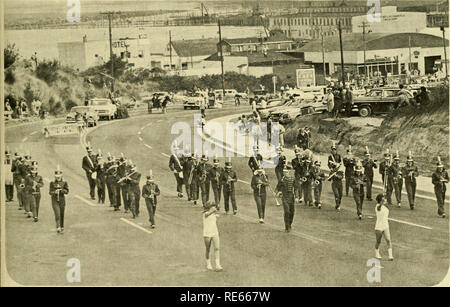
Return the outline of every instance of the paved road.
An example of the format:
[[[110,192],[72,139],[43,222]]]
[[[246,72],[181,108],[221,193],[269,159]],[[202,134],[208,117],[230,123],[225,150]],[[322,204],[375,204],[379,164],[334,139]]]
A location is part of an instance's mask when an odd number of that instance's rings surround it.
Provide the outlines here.
[[[133,160],[144,175],[152,168],[162,191],[156,215],[157,229],[149,229],[148,216],[141,199],[141,216],[134,221],[129,214],[112,211],[110,207],[88,200],[88,185],[81,167],[81,159],[85,153],[77,136],[44,139],[33,125],[7,130],[6,142],[14,150],[25,138],[24,148],[30,149],[34,158],[39,161],[40,174],[51,180],[56,164],[60,164],[70,188],[66,213],[66,231],[64,235],[55,234],[53,215],[48,196],[48,181],[44,187],[39,223],[33,223],[25,218],[15,202],[6,204],[6,262],[9,275],[15,282],[26,285],[71,285],[66,281],[67,259],[78,258],[81,264],[81,285],[210,286],[266,286],[371,285],[365,277],[370,268],[365,265],[374,254],[374,203],[364,203],[365,219],[357,221],[353,197],[344,197],[341,213],[335,213],[333,196],[328,182],[323,193],[324,208],[320,210],[297,205],[292,234],[284,233],[282,208],[276,206],[273,198],[269,197],[266,212],[266,224],[258,225],[256,208],[248,182],[252,179],[245,158],[233,158],[232,162],[240,180],[237,186],[238,216],[221,215],[218,221],[221,239],[223,273],[207,272],[204,261],[201,209],[176,197],[174,177],[168,170],[169,145],[175,136],[170,135],[170,127],[177,121],[192,123],[194,111],[175,110],[171,113],[146,115],[105,124],[90,132],[87,138],[94,148],[117,155],[122,152]],[[417,209],[413,212],[406,208],[391,210],[391,217],[399,221],[390,223],[394,247],[395,262],[382,261],[381,282],[382,286],[405,285],[416,286],[438,284],[448,272],[449,256],[449,220],[436,217],[436,204],[432,201],[424,199],[417,202]],[[236,111],[231,109],[209,111],[212,116],[226,116]],[[382,253],[385,257],[388,251],[382,247]],[[275,175],[269,171],[273,183]]]

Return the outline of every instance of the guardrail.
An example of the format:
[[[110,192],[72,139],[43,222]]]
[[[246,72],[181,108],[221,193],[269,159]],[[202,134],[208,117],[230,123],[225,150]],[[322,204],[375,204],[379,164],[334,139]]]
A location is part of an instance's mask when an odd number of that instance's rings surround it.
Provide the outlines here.
[[[43,132],[44,135],[47,139],[47,137],[64,135],[76,134],[78,135],[82,129],[81,126],[76,123],[72,124],[60,124],[44,127]]]

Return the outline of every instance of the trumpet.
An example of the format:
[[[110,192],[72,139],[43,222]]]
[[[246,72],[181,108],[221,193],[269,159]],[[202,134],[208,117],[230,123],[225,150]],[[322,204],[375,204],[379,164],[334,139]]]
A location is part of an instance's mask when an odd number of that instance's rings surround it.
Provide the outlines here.
[[[321,182],[319,180],[315,180],[314,183],[315,187],[316,186],[320,185]]]
[[[24,179],[21,179],[21,181],[19,185],[19,187],[23,189],[24,187],[25,189],[25,184]]]
[[[307,177],[302,177],[301,180],[303,182],[307,182],[308,178],[307,180]]]

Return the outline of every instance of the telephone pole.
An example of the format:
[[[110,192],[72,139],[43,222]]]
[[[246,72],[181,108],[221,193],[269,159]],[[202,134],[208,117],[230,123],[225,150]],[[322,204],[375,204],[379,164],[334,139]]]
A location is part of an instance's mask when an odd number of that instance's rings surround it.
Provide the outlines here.
[[[366,41],[365,36],[366,32],[365,30],[366,26],[366,22],[364,22],[362,23],[363,29],[363,33],[362,31],[363,37],[363,41],[364,53],[364,75],[366,79],[368,74],[367,75],[366,60]]]
[[[325,56],[324,43],[324,38],[322,26],[320,28],[321,39],[322,55],[323,69],[324,81],[326,85],[326,75],[327,77],[326,70]]]
[[[340,48],[341,64],[342,76],[343,88],[345,88],[345,79],[344,62],[343,46],[342,41],[342,33],[341,22],[339,19],[338,24],[339,36]]]
[[[446,78],[448,78],[448,66],[447,51],[445,35],[445,29],[442,25],[440,28],[442,32],[443,38],[444,57],[445,68],[446,74]]]
[[[222,94],[223,100],[225,95],[224,78],[224,67],[223,58],[222,43],[221,28],[220,19],[218,19],[219,37],[219,49],[221,65],[221,76],[222,90]]]
[[[172,45],[171,32],[169,29],[169,49],[170,63],[170,67],[169,69],[171,72],[172,68]]]
[[[114,63],[113,58],[112,39],[112,19],[114,14],[118,13],[120,12],[109,11],[107,12],[103,12],[99,13],[102,15],[106,15],[108,16],[109,28],[109,39],[110,55],[111,75],[112,79],[111,84],[111,92],[114,93],[114,84],[115,80],[114,75]]]

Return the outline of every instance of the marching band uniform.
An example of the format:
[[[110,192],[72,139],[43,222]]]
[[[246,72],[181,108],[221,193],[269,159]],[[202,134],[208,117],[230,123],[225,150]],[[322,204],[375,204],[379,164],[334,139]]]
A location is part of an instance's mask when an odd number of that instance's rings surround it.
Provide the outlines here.
[[[388,184],[385,182],[385,177],[387,174],[387,169],[389,168],[390,164],[390,155],[387,150],[387,152],[384,155],[385,160],[384,161],[380,163],[379,172],[382,177],[383,186]]]
[[[343,163],[345,167],[345,188],[346,196],[348,196],[349,192],[350,185],[351,179],[354,173],[355,161],[353,155],[351,151],[351,147],[350,146],[348,150],[347,148],[347,156],[343,158]]]
[[[28,198],[27,198],[25,190],[25,182],[27,177],[30,173],[30,165],[31,155],[27,154],[24,161],[19,166],[20,181],[19,188],[20,195],[25,212],[26,215],[27,213],[27,217],[31,217],[32,215],[31,209],[31,205]]]
[[[137,170],[136,166],[132,163],[130,172],[127,176],[127,179],[125,180],[127,189],[129,208],[134,218],[138,217],[140,212],[139,210],[140,205],[139,204],[141,191],[139,186],[141,175]]]
[[[19,210],[22,210],[24,205],[21,198],[20,188],[19,186],[21,181],[20,170],[20,166],[22,163],[22,158],[16,151],[15,155],[15,159],[12,161],[11,170],[12,174],[13,172],[13,181],[14,185],[16,188],[16,195],[18,200]]]
[[[305,203],[305,205],[311,206],[313,205],[312,192],[312,170],[311,157],[307,156],[303,165],[303,171],[301,184]]]
[[[150,170],[150,174],[147,178],[146,184],[142,187],[142,196],[145,200],[146,205],[149,215],[149,221],[151,225],[152,228],[155,228],[155,217],[157,201],[157,196],[161,195],[160,194],[160,190],[158,186],[159,185],[154,182],[154,179],[151,171]]]
[[[291,230],[295,212],[295,191],[294,193],[295,178],[289,174],[289,169],[287,164],[284,169],[283,176],[278,182],[277,186],[275,190],[279,196],[281,192],[284,214],[285,231],[288,232]]]
[[[98,156],[97,159],[98,163],[96,167],[96,180],[95,178],[97,188],[98,202],[104,204],[106,196],[106,190],[105,192],[106,182],[106,166],[101,156]]]
[[[87,155],[83,157],[82,162],[82,167],[86,174],[87,179],[89,184],[90,192],[90,196],[92,200],[95,200],[95,189],[96,183],[94,178],[92,178],[93,173],[95,173],[97,165],[96,166],[96,161],[95,157],[92,153],[92,149],[89,145],[86,147],[87,153]]]
[[[11,202],[13,199],[14,191],[14,187],[13,174],[11,170],[13,161],[11,159],[11,155],[10,153],[7,149],[5,152],[5,159],[3,167],[3,173],[5,176],[5,198],[6,202]]]
[[[367,149],[365,153],[365,158],[362,162],[362,165],[364,169],[364,173],[367,179],[366,188],[366,194],[367,200],[372,201],[372,189],[374,173],[373,169],[378,167],[375,161],[370,158],[370,154]]]
[[[344,173],[338,169],[338,164],[334,164],[336,165],[330,167],[330,175],[327,180],[332,182],[331,186],[335,199],[335,209],[339,211],[343,194],[343,186],[342,181],[344,177]]]
[[[49,194],[51,195],[52,207],[54,211],[57,231],[58,233],[62,233],[64,230],[64,223],[65,201],[65,195],[69,193],[68,183],[62,179],[62,173],[59,169],[55,171],[55,181],[50,182],[49,189]]]
[[[386,194],[387,192],[387,200],[389,204],[392,204],[392,192],[394,191],[397,202],[397,206],[401,208],[401,194],[403,183],[403,179],[401,169],[399,164],[399,160],[400,160],[398,155],[397,154],[394,158],[394,162],[388,167],[387,172],[388,176],[387,180],[388,182],[387,189]]]
[[[194,201],[194,205],[198,205],[197,204],[199,197],[199,174],[198,169],[199,163],[197,159],[193,153],[192,155],[192,159],[190,163],[190,168],[189,183],[190,187],[191,199],[192,200]]]
[[[257,170],[259,166],[260,166],[263,159],[263,158],[260,154],[255,151],[255,155],[249,158],[248,165],[253,173]]]
[[[179,158],[178,156],[178,152],[175,148],[176,152],[170,156],[169,161],[169,168],[174,174],[176,180],[178,197],[181,198],[183,197],[183,168],[182,164],[180,160],[181,158],[181,154]]]
[[[295,150],[296,158],[294,158],[291,162],[292,167],[294,170],[294,179],[295,179],[294,183],[295,199],[301,202],[302,194],[302,188],[301,179],[303,175],[303,162],[301,158],[300,149],[296,148]]]
[[[107,184],[109,184],[111,192],[110,201],[114,208],[114,211],[118,211],[121,209],[119,209],[121,204],[120,199],[120,185],[118,182],[119,178],[118,173],[118,165],[119,161],[113,159],[110,163],[110,164],[106,171],[106,180]]]
[[[310,137],[311,137],[310,133],[307,129],[306,127],[304,128],[300,128],[298,132],[297,138],[298,146],[304,150],[309,149],[310,141]]]
[[[260,224],[264,223],[265,212],[265,208],[267,196],[266,191],[266,186],[268,186],[268,180],[267,176],[262,168],[258,168],[260,169],[256,170],[252,178],[251,187],[253,190],[254,197],[257,207]]]
[[[362,217],[362,210],[364,198],[364,186],[367,181],[367,180],[366,176],[362,173],[363,169],[361,165],[356,165],[356,170],[353,175],[350,179],[350,184],[353,190],[353,197],[355,201],[356,205],[357,213],[359,219],[363,218]]]
[[[278,163],[275,168],[275,172],[277,179],[277,181],[280,181],[283,176],[283,171],[285,166],[287,162],[286,156],[282,154],[282,150],[280,147],[279,150]]]
[[[325,175],[323,171],[321,169],[321,162],[317,160],[314,164],[314,167],[312,171],[312,180],[314,181],[313,186],[314,202],[315,206],[321,209],[321,197],[322,187],[323,187],[322,183],[325,179]]]
[[[34,221],[37,222],[38,220],[39,209],[41,196],[40,189],[45,185],[41,176],[37,174],[37,167],[34,166],[31,170],[31,172],[25,179],[25,186],[24,191],[27,202],[31,208],[33,215]]]
[[[185,157],[184,163],[183,166],[183,175],[186,192],[188,198],[188,202],[192,200],[192,193],[191,189],[193,174],[194,163],[194,159],[193,155],[189,155],[189,157]]]
[[[110,204],[111,207],[115,206],[114,205],[114,195],[113,184],[111,174],[112,176],[112,166],[115,165],[114,157],[112,157],[110,153],[108,153],[108,157],[104,167],[105,173],[105,180],[108,197]]]
[[[220,178],[220,182],[223,187],[224,202],[225,212],[228,213],[229,209],[229,203],[230,199],[232,204],[233,212],[236,216],[237,211],[237,207],[235,193],[235,188],[234,183],[237,182],[237,176],[236,172],[232,168],[232,164],[230,160],[225,163],[225,170],[221,174]]]
[[[449,177],[448,173],[444,168],[442,163],[438,157],[438,163],[436,171],[432,174],[432,182],[434,186],[434,190],[436,197],[438,208],[438,214],[439,216],[444,218],[446,217],[444,205],[445,201],[446,185],[449,181]]]
[[[412,156],[409,154],[405,165],[402,169],[402,173],[405,183],[405,187],[407,192],[409,204],[411,210],[414,210],[415,203],[416,185],[416,177],[419,176],[419,172],[417,167],[414,163]]]
[[[221,186],[220,178],[224,170],[223,168],[219,166],[219,160],[216,158],[214,158],[213,163],[213,167],[210,168],[208,174],[207,173],[208,179],[208,180],[211,184],[211,186],[214,196],[214,200],[216,205],[219,211],[221,195],[221,190],[222,184]]]
[[[211,165],[207,163],[208,159],[205,154],[203,155],[199,164],[197,168],[197,171],[198,185],[200,189],[202,202],[202,203],[204,207],[206,203],[209,199],[209,192],[210,184],[208,174],[211,167]]]
[[[124,212],[127,213],[130,208],[129,198],[127,184],[126,185],[126,180],[122,180],[126,175],[129,171],[128,161],[123,157],[120,159],[120,163],[118,167],[117,171],[119,178],[119,179],[118,183],[120,187],[120,191],[118,194],[118,200],[120,204],[120,195],[122,196],[122,200],[124,205]]]

